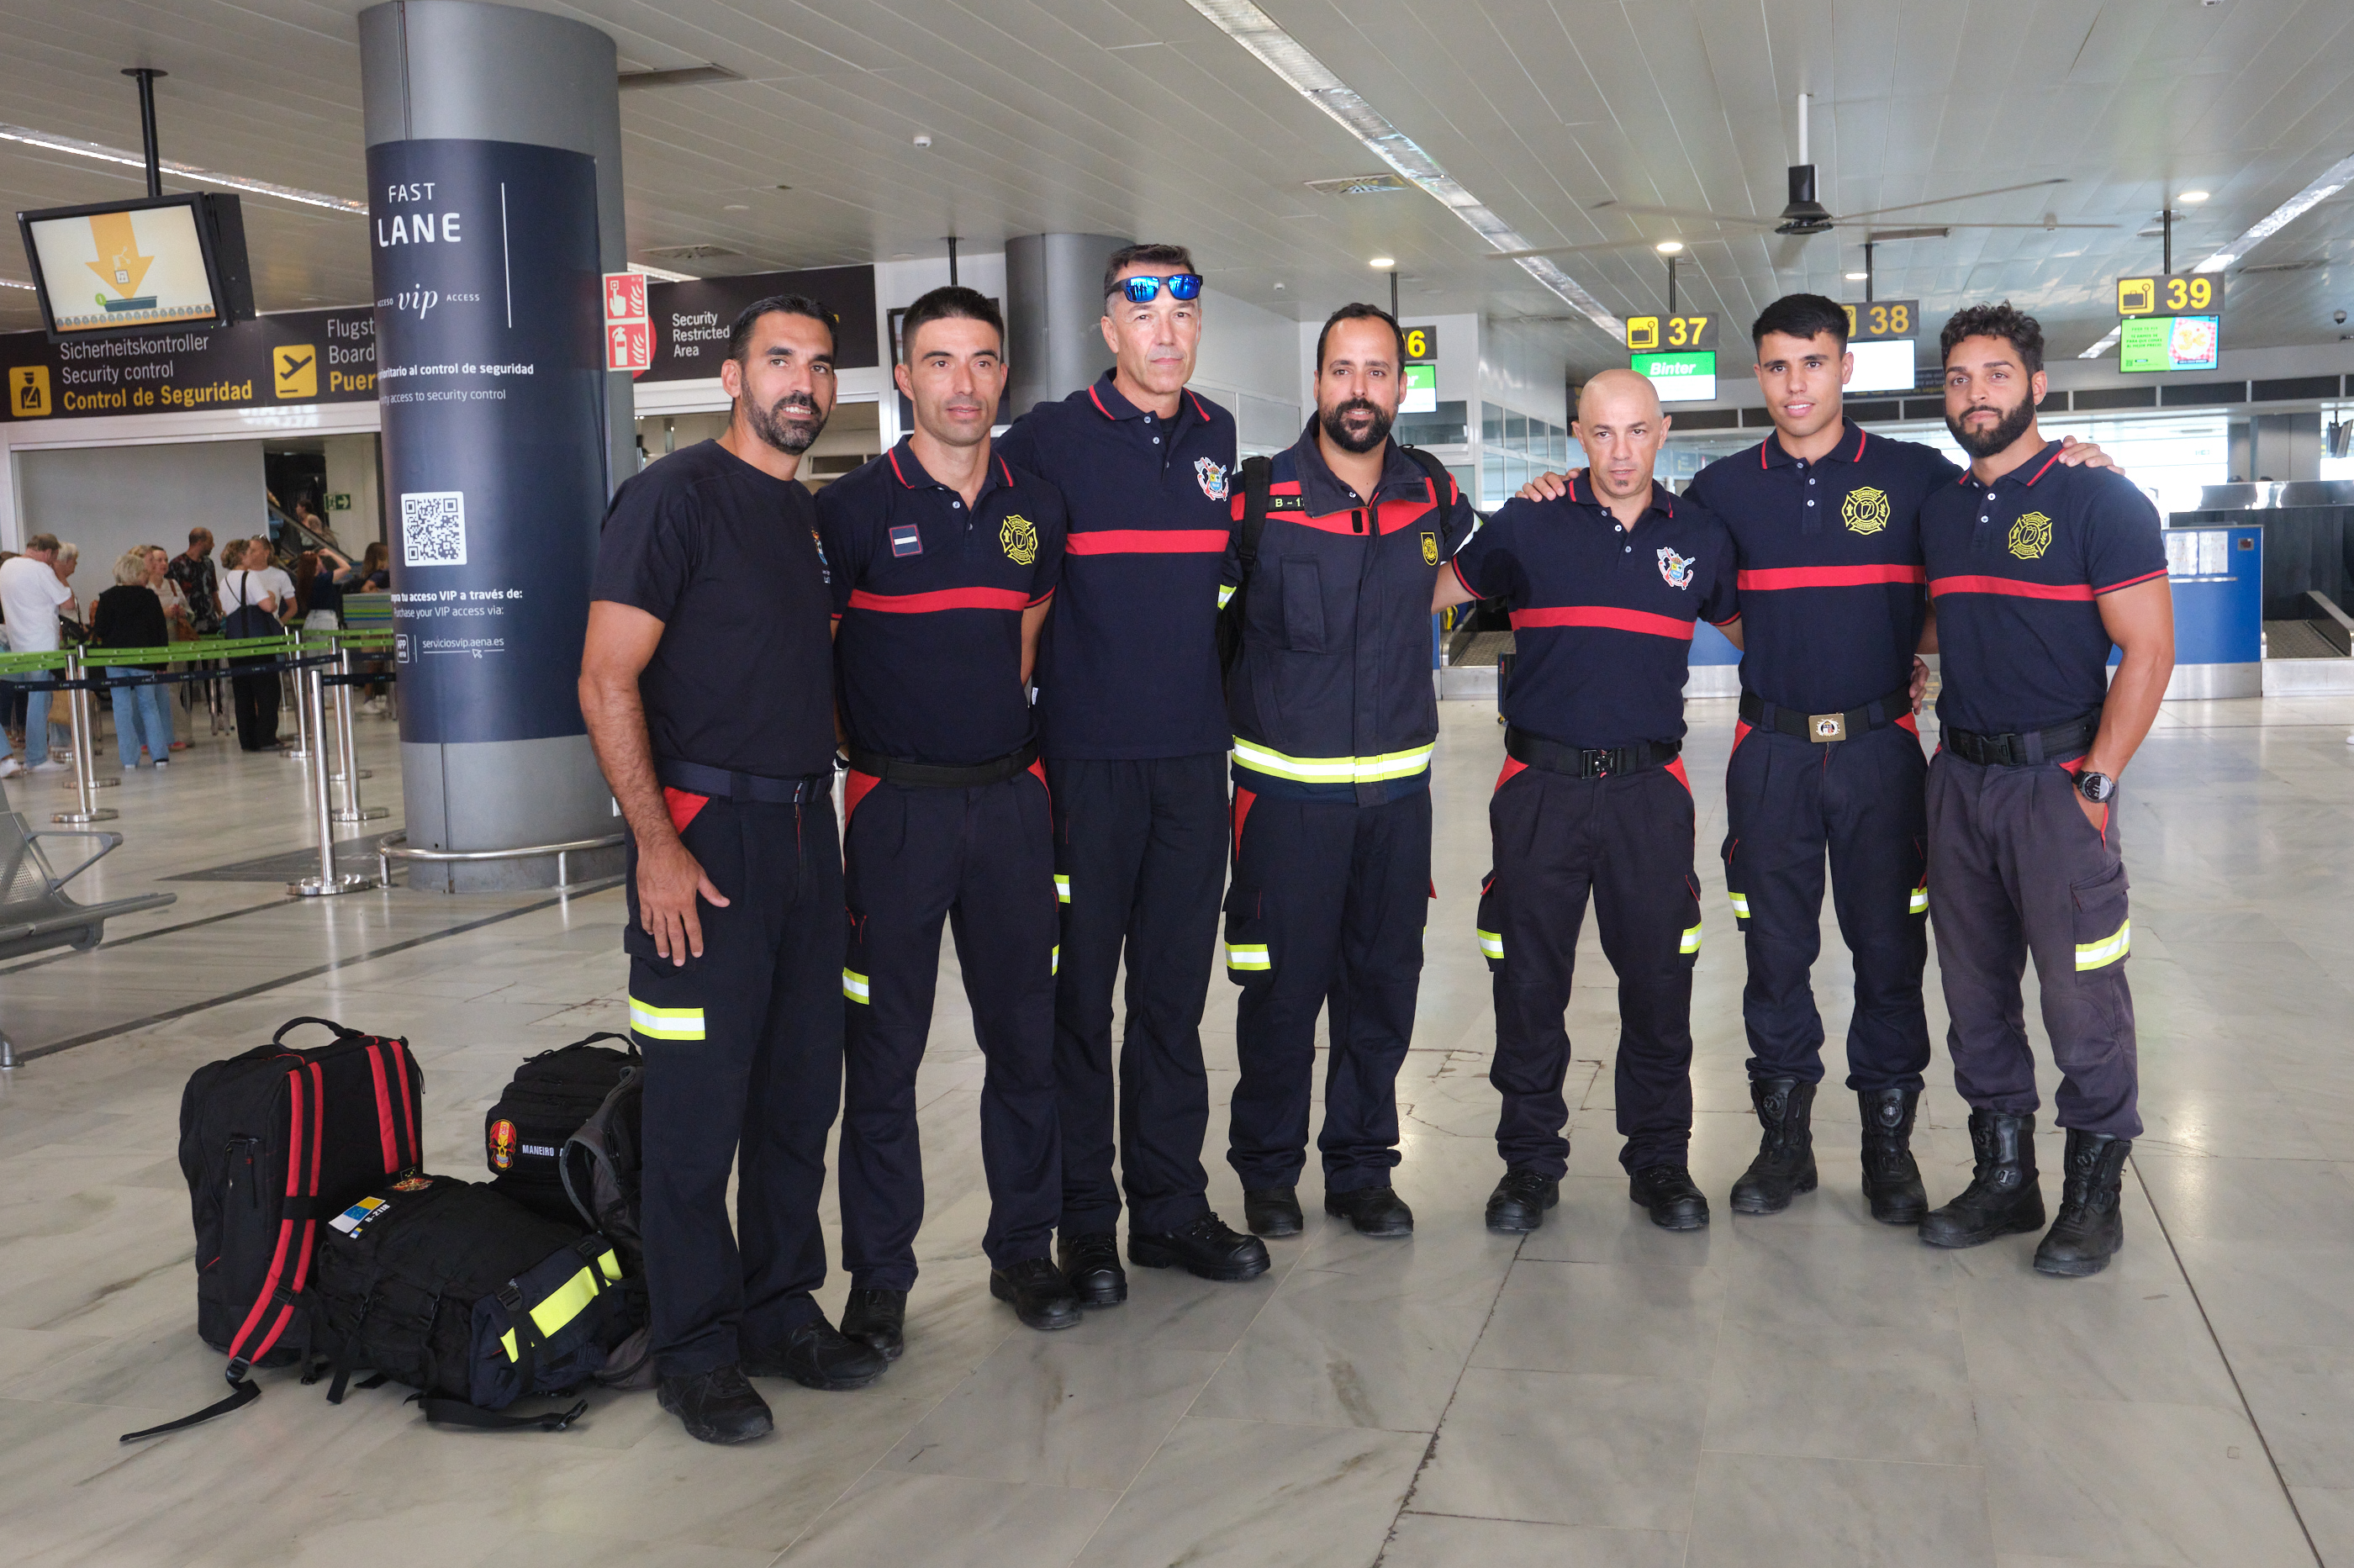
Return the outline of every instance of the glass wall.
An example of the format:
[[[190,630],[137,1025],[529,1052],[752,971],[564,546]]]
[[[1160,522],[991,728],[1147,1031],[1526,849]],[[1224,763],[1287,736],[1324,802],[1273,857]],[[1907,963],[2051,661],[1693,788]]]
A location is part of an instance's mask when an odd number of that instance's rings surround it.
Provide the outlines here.
[[[1479,487],[1476,503],[1481,510],[1492,510],[1517,493],[1534,474],[1565,467],[1569,448],[1566,428],[1497,404],[1482,404],[1481,426],[1483,440]]]

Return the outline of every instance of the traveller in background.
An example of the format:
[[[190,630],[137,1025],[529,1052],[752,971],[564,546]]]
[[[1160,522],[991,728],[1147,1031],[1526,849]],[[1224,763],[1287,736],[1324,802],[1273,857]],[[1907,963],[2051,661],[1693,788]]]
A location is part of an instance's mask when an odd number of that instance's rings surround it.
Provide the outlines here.
[[[350,562],[333,547],[323,546],[303,554],[297,562],[296,590],[299,620],[305,630],[315,631],[339,630],[342,626],[342,599],[346,585],[352,581],[355,572]]]
[[[201,526],[190,529],[186,551],[173,558],[167,571],[184,597],[188,610],[186,627],[189,633],[199,640],[218,636],[221,620],[218,596],[218,572],[212,556],[216,542],[210,531]],[[200,693],[207,705],[213,733],[219,733],[224,702],[217,679],[184,683],[182,702],[192,713]]]
[[[72,592],[54,567],[62,548],[55,535],[44,533],[28,537],[23,553],[0,566],[0,620],[5,620],[12,652],[55,652],[60,647],[60,610],[73,603]],[[49,718],[54,694],[45,688],[56,679],[55,672],[41,672],[16,677],[28,693],[25,726],[25,769],[35,772],[58,772],[69,769],[72,763],[50,755]]]
[[[278,606],[274,613],[281,622],[291,625],[300,620],[293,577],[275,560],[270,541],[263,536],[256,536],[248,542],[245,556],[245,568],[257,574],[256,591],[266,591]]]
[[[2140,1128],[2135,1016],[2126,965],[2130,947],[2127,877],[2121,859],[2118,779],[2153,724],[2174,665],[2174,622],[2165,545],[2152,502],[2120,474],[2065,464],[2035,419],[2047,388],[2040,323],[2004,302],[1959,311],[1941,332],[1947,428],[1974,461],[1964,482],[1945,486],[1922,506],[1921,536],[1935,620],[1927,646],[1942,652],[1941,744],[1927,781],[1928,896],[1949,1021],[1947,1042],[1957,1092],[1968,1105],[1975,1176],[1965,1192],[1919,1223],[1924,1243],[1959,1248],[2042,1227],[2044,1213],[2032,1134],[2040,1097],[2020,984],[2027,959],[2035,960],[2041,1017],[2061,1078],[2053,1103],[2067,1147],[2060,1211],[2033,1255],[2036,1271],[2064,1277],[2094,1275],[2122,1245],[2121,1171]],[[2109,679],[2112,646],[2122,659]]]
[[[386,591],[389,588],[388,549],[383,541],[374,541],[366,546],[359,569],[359,591],[373,592]]]
[[[834,1330],[813,1298],[828,1270],[818,1210],[843,1077],[843,873],[832,797],[834,746],[827,571],[816,542],[816,505],[797,471],[835,405],[833,316],[805,296],[774,296],[748,305],[733,323],[719,377],[733,404],[727,429],[625,481],[608,511],[594,576],[578,699],[603,773],[627,826],[631,1027],[643,1053],[642,1225],[659,1401],[701,1442],[744,1443],[773,1430],[773,1415],[747,1374],[835,1391],[865,1386],[887,1370],[883,1355]],[[737,1175],[735,1227],[726,1207],[731,1169]]]
[[[164,609],[171,641],[176,643],[189,640],[193,635],[188,629],[188,607],[178,585],[171,580],[168,572],[171,556],[161,546],[149,545],[139,546],[147,565],[146,585],[156,593]],[[161,696],[167,728],[173,727],[171,695],[168,688]],[[184,750],[187,743],[175,736],[169,741],[169,750]],[[167,668],[175,673],[186,669],[186,664],[176,662]],[[189,683],[175,683],[178,689],[185,690]]]
[[[149,584],[152,559],[144,547],[135,546],[124,552],[113,567],[114,584],[99,596],[92,612],[91,635],[94,649],[152,649],[166,645],[170,630],[160,598]],[[143,749],[158,768],[168,766],[171,734],[164,706],[164,688],[150,681],[113,687],[111,692],[119,756],[124,772],[136,768]],[[134,678],[156,673],[158,666],[109,666],[104,671],[110,681]]]
[[[267,627],[275,622],[280,600],[271,590],[263,569],[247,567],[247,561],[267,562],[267,543],[258,538],[250,541],[232,539],[223,547],[217,597],[223,618],[223,636],[235,639],[268,634]],[[240,749],[255,753],[276,747],[281,694],[278,673],[239,673],[236,666],[269,661],[270,654],[231,660],[233,698]]]
[[[21,766],[9,752],[23,741],[23,724],[27,698],[25,687],[13,680],[0,677],[0,778],[21,770]],[[0,607],[0,653],[9,651],[4,605]],[[17,557],[17,552],[0,550],[0,568]]]
[[[1068,509],[1070,531],[1059,588],[1041,641],[1037,686],[1040,746],[1052,798],[1061,932],[1055,1033],[1064,1160],[1058,1260],[1084,1306],[1115,1306],[1129,1293],[1116,1232],[1126,1195],[1129,1258],[1146,1267],[1181,1266],[1204,1278],[1239,1282],[1270,1267],[1264,1243],[1229,1228],[1208,1205],[1203,1152],[1211,1107],[1200,1027],[1214,959],[1227,849],[1227,717],[1215,641],[1214,593],[1231,525],[1229,499],[1237,461],[1234,415],[1188,390],[1203,327],[1201,280],[1185,248],[1161,244],[1124,247],[1107,261],[1102,330],[1116,364],[1092,385],[1023,415],[995,448],[1011,464],[1053,483]],[[1125,1020],[1115,1053],[1114,986],[1125,965]]]

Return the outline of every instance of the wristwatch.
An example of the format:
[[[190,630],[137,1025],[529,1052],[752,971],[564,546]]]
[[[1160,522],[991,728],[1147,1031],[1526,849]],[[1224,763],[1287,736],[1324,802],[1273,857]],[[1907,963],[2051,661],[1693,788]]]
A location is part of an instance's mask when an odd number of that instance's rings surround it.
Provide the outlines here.
[[[2089,770],[2079,775],[2075,782],[2076,789],[2086,800],[2097,804],[2105,804],[2111,800],[2116,792],[2116,781],[2109,775]]]

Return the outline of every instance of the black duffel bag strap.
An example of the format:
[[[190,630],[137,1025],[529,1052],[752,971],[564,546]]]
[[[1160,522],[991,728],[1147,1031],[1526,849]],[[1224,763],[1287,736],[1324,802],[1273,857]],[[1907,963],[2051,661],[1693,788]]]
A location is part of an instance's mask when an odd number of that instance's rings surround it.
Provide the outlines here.
[[[233,1362],[227,1375],[231,1392],[227,1397],[196,1413],[159,1425],[121,1436],[119,1443],[128,1444],[192,1427],[242,1408],[259,1399],[261,1390],[243,1375],[243,1368]]]
[[[852,768],[885,782],[913,788],[977,788],[1000,782],[1026,771],[1037,758],[1037,746],[1034,740],[1007,757],[974,766],[931,765],[888,758],[845,742],[843,750]]]
[[[273,1035],[270,1043],[274,1045],[282,1044],[286,1035],[299,1026],[309,1023],[320,1024],[334,1032],[338,1038],[368,1038],[363,1032],[352,1029],[335,1021],[313,1015],[302,1015],[289,1021],[281,1026]]]
[[[535,1430],[553,1433],[567,1430],[588,1411],[588,1402],[581,1398],[567,1408],[535,1414],[507,1414],[488,1411],[465,1401],[417,1393],[408,1401],[419,1405],[429,1422],[493,1431]]]

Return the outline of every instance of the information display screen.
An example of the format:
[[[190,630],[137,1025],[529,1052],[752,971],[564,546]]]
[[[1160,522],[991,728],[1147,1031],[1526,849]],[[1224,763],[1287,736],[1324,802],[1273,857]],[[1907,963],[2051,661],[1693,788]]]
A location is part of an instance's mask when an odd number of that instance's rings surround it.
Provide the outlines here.
[[[168,324],[227,324],[199,196],[192,196],[19,214],[20,225],[51,332],[60,336],[116,332]]]
[[[1874,391],[1912,390],[1915,385],[1915,341],[1903,339],[1850,341],[1849,351],[1854,361],[1853,374],[1843,388],[1849,394]]]
[[[1426,413],[1437,411],[1437,365],[1408,362],[1404,366],[1404,394],[1399,406],[1399,413]]]
[[[1677,353],[1634,353],[1630,357],[1632,368],[1651,379],[1662,403],[1713,400],[1716,396],[1716,355],[1714,351]]]
[[[2218,367],[2220,350],[2220,317],[2211,315],[2129,317],[2121,323],[2119,371],[2126,373],[2184,371],[2212,371]]]

